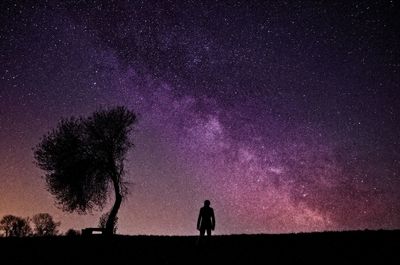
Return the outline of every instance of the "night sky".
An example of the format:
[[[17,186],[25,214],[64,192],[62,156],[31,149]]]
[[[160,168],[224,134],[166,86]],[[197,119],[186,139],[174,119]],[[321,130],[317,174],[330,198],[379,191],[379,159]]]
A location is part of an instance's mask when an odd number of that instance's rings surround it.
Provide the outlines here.
[[[100,107],[125,105],[139,114],[139,122],[133,137],[135,148],[129,153],[126,167],[130,193],[121,206],[119,217],[119,234],[160,234],[177,235],[196,234],[197,214],[205,199],[209,199],[216,215],[216,234],[247,233],[270,233],[362,229],[400,229],[400,5],[398,1],[296,1],[100,1],[2,1],[0,6],[0,217],[6,214],[30,216],[40,212],[48,212],[61,222],[61,231],[97,225],[101,212],[95,211],[88,215],[68,214],[58,209],[53,197],[46,190],[43,174],[34,164],[32,149],[46,132],[55,127],[61,117],[88,115]]]

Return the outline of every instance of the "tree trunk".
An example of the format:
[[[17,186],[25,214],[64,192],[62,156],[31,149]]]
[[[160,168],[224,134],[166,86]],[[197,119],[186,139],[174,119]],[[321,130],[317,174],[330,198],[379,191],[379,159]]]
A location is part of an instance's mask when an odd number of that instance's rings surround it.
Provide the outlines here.
[[[114,231],[115,220],[122,201],[122,196],[120,190],[119,182],[117,177],[113,177],[112,179],[115,193],[115,202],[110,212],[107,220],[105,230],[106,228],[106,234],[111,235],[115,232]]]

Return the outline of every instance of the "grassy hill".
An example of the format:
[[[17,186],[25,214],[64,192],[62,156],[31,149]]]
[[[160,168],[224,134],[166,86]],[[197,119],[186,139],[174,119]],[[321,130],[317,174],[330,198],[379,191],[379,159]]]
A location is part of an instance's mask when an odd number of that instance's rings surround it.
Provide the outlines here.
[[[198,237],[134,236],[116,236],[108,238],[100,235],[91,236],[34,238],[0,238],[0,264],[106,264],[268,264],[295,264],[324,264],[328,263],[351,264],[371,263],[376,264],[398,264],[400,256],[400,230],[394,231],[360,231],[293,234],[275,235],[242,235],[214,236],[207,242],[198,242]]]

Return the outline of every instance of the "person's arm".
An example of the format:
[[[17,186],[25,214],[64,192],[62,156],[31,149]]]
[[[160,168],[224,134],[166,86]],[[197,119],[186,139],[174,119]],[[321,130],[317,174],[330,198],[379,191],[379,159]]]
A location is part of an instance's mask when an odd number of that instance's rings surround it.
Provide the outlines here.
[[[216,225],[215,218],[215,217],[213,209],[212,209],[211,213],[212,225],[212,230],[216,229],[215,228],[215,223]]]
[[[200,226],[202,215],[202,209],[200,209],[200,210],[197,223],[197,229],[200,230]]]

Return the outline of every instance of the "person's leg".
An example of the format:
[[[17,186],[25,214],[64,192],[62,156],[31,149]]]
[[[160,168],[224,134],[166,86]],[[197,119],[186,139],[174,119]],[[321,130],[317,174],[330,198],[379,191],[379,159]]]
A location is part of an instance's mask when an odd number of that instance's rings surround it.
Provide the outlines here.
[[[211,236],[211,228],[207,228],[207,236]]]
[[[200,235],[202,238],[205,234],[205,229],[204,228],[200,228]]]

